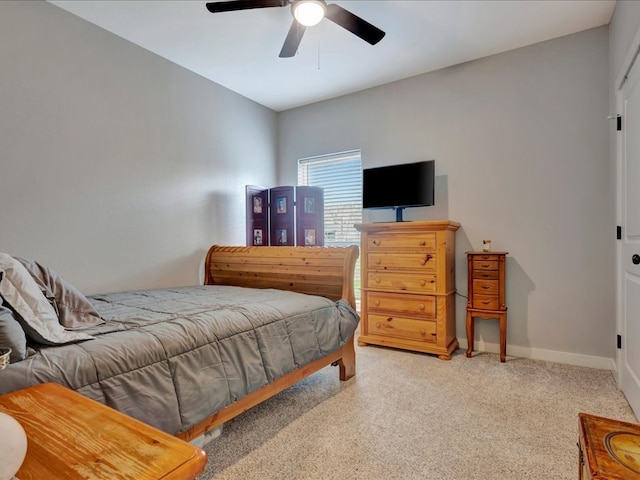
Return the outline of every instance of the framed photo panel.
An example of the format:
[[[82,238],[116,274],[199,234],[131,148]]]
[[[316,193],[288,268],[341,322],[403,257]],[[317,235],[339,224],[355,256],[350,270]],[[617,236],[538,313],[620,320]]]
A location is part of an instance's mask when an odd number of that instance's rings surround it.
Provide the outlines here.
[[[269,245],[269,231],[268,226],[269,218],[268,189],[261,186],[245,185],[246,207],[246,245]]]
[[[270,198],[270,225],[271,245],[284,246],[294,246],[296,241],[295,228],[295,215],[296,205],[294,199],[295,188],[291,186],[272,187],[269,192]]]
[[[296,189],[296,237],[297,245],[304,246],[324,246],[324,191],[322,187],[299,186]]]

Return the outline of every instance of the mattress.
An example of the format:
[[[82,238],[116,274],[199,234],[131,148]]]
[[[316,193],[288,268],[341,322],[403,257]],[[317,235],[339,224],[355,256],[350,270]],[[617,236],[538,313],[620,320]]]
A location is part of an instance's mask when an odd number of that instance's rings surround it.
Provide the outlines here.
[[[171,434],[181,432],[253,391],[294,370],[337,350],[348,341],[356,329],[359,318],[348,302],[341,300],[335,302],[326,298],[278,290],[206,285],[201,286],[121,292],[89,296],[90,300],[106,323],[83,330],[95,339],[70,344],[38,347],[27,359],[12,364],[0,373],[0,394],[44,382],[56,382]]]

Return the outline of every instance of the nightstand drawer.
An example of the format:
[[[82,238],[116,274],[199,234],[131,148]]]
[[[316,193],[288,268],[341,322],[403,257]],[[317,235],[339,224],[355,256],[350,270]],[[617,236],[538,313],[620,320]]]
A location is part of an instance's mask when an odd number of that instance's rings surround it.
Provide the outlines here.
[[[373,335],[380,335],[386,337],[393,337],[425,342],[436,342],[436,322],[432,321],[425,321],[395,316],[390,316],[374,314],[368,314],[368,334]]]
[[[417,249],[431,252],[435,252],[436,242],[435,237],[435,233],[426,233],[422,234],[409,234],[400,236],[396,235],[386,235],[382,234],[378,235],[370,235],[368,238],[368,247],[370,251],[386,248],[391,248],[395,249],[399,248],[408,249]]]
[[[437,276],[434,274],[428,274],[424,275],[416,274],[389,273],[385,272],[369,272],[367,275],[367,287],[392,291],[404,292],[427,293],[436,293]]]
[[[492,271],[497,271],[498,269],[498,261],[490,260],[482,261],[478,261],[474,260],[473,263],[473,270],[476,271],[483,271],[487,270]]]
[[[497,254],[485,253],[487,254],[475,254],[473,260],[476,261],[499,261],[501,255]]]
[[[487,295],[497,295],[499,292],[499,280],[485,279],[476,279],[474,278],[472,283],[474,295],[478,294]]]
[[[492,279],[499,280],[500,276],[500,274],[499,270],[474,270],[473,273],[473,278],[476,279]]]
[[[424,253],[398,253],[379,252],[375,253],[369,253],[367,257],[368,265],[368,269],[379,270],[389,269],[406,270],[435,271],[436,267],[436,258],[434,254]]]
[[[436,318],[436,300],[434,296],[414,296],[405,294],[399,295],[395,295],[376,292],[367,292],[366,296],[368,309],[373,312],[386,311],[393,314],[416,315],[426,318]]]
[[[499,308],[499,297],[496,295],[488,295],[474,294],[472,298],[472,302],[473,308],[481,309],[494,310]]]

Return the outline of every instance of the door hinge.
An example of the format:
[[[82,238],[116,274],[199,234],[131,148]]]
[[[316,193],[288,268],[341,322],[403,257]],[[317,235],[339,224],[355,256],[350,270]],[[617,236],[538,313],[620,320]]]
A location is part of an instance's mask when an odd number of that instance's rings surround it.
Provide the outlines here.
[[[617,335],[617,349],[621,349],[622,347],[622,339],[621,335]]]
[[[621,240],[622,238],[622,227],[618,225],[617,227],[616,225],[616,238],[617,240]]]
[[[609,120],[616,119],[616,127],[617,131],[621,131],[622,129],[622,119],[621,115],[617,114],[618,115],[610,115],[606,117]]]

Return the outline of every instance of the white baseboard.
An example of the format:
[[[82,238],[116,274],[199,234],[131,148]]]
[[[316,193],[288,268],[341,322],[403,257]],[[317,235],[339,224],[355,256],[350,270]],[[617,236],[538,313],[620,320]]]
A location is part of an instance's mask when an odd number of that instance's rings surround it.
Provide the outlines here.
[[[615,374],[617,370],[614,358],[602,357],[558,351],[510,345],[507,345],[507,361],[509,356],[560,363],[599,369],[611,370]],[[482,341],[478,341],[474,343],[474,352],[480,352],[499,353],[499,345],[494,343],[486,343]],[[460,348],[466,350],[468,342],[464,339],[459,339]]]

